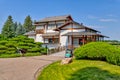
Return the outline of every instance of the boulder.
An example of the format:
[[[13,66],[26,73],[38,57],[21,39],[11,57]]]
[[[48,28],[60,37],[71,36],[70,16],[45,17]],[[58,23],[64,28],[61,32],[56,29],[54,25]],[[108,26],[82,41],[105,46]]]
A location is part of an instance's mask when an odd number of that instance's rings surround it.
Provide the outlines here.
[[[68,64],[72,62],[72,58],[64,58],[61,62],[61,64]]]

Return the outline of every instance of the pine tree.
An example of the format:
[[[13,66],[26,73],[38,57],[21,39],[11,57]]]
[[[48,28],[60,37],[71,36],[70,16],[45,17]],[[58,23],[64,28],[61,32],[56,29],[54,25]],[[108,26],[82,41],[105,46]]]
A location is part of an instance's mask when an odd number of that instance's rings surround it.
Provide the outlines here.
[[[30,16],[29,15],[25,18],[24,23],[23,25],[26,30],[26,32],[32,31],[34,28],[32,24],[32,20]]]
[[[16,21],[13,26],[13,31],[16,31],[18,25]]]
[[[8,16],[8,18],[5,23],[2,29],[2,34],[5,38],[9,38],[14,37],[13,26],[13,21],[12,16]]]
[[[26,31],[24,27],[23,27],[21,23],[19,23],[16,29],[16,36],[24,34]]]
[[[17,22],[13,23],[13,26],[11,28],[11,29],[13,37],[16,37],[16,31],[18,24],[17,26]]]

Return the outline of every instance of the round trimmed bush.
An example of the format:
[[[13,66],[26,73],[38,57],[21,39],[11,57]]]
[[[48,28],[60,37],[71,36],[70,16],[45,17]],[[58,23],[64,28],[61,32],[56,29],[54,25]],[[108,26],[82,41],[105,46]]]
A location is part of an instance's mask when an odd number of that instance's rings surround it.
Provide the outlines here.
[[[120,56],[119,58],[120,54],[120,49],[119,49],[116,47],[107,43],[103,42],[93,42],[89,43],[85,45],[75,49],[74,54],[76,59],[89,59],[98,60],[102,60],[107,61],[114,64],[120,65]]]

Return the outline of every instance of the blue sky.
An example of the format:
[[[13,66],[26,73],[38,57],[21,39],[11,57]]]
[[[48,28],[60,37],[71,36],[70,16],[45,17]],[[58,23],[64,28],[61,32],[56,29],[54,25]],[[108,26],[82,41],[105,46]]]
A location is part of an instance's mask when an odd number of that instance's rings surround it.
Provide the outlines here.
[[[120,40],[120,0],[0,0],[0,29],[1,31],[2,27],[8,16],[9,15],[11,15],[12,16],[14,21],[20,22],[23,23],[26,16],[29,15],[31,16],[33,20],[37,20],[37,21],[45,17],[54,16],[70,14],[76,22],[83,23],[83,24],[95,29],[96,29],[102,32],[102,34],[106,35],[110,37],[109,39],[118,40]]]

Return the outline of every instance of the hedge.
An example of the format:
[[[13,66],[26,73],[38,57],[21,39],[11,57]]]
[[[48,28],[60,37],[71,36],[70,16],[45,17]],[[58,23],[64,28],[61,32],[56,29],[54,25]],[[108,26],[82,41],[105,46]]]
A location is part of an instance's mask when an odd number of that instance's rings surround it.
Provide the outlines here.
[[[85,45],[75,49],[74,52],[75,58],[78,59],[88,59],[99,60],[103,60],[109,62],[113,64],[120,65],[120,49],[114,46],[104,42],[93,42],[89,43]]]
[[[18,52],[18,49],[26,49],[27,53],[30,53],[28,52],[33,53],[37,53],[40,52],[38,53],[43,52],[40,50],[44,49],[43,50],[45,49],[41,47],[43,46],[40,46],[43,44],[40,42],[35,43],[33,39],[29,38],[28,38],[25,36],[19,36],[17,37],[5,40],[1,40],[0,43],[0,54],[14,54]]]

